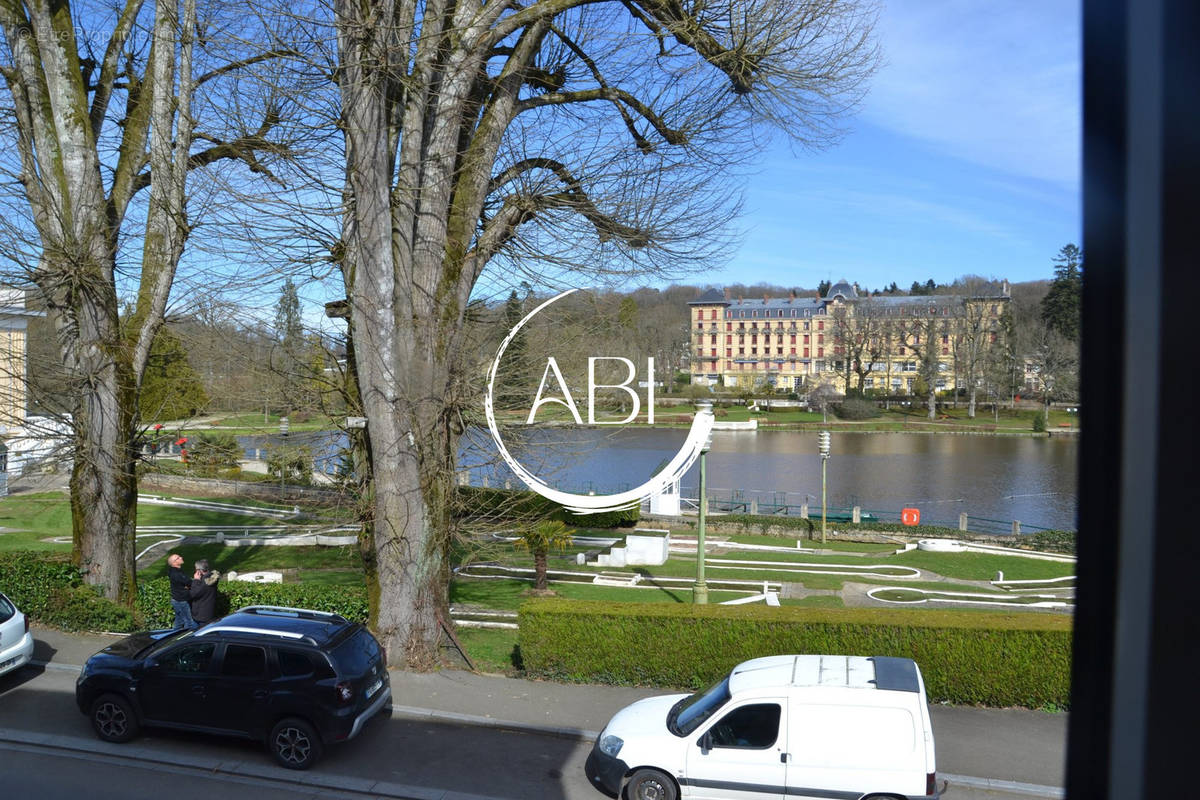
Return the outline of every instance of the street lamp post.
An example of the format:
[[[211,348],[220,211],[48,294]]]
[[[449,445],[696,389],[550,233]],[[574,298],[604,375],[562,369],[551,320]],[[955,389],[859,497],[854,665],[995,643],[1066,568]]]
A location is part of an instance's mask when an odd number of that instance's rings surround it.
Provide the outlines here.
[[[706,455],[711,447],[711,425],[710,432],[700,449],[699,462],[699,492],[697,538],[697,575],[693,598],[695,604],[707,604],[708,596],[705,574],[705,527],[707,511]],[[698,414],[712,414],[712,408],[710,403],[698,403]]]
[[[826,542],[826,532],[827,512],[826,499],[827,495],[826,490],[826,469],[827,463],[830,453],[830,433],[827,431],[821,431],[818,438],[819,450],[822,462],[822,512],[821,539],[823,546]]]

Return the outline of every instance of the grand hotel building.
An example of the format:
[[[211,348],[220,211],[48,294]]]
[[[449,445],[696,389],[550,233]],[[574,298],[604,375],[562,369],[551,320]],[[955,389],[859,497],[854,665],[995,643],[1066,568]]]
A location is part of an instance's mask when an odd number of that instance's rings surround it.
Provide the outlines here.
[[[690,369],[693,383],[734,387],[768,386],[783,391],[801,391],[823,383],[845,393],[848,367],[852,386],[856,386],[857,374],[853,371],[855,354],[872,358],[863,388],[894,393],[911,393],[917,378],[919,359],[928,343],[920,342],[921,331],[934,331],[934,353],[938,358],[937,390],[951,389],[964,380],[959,368],[964,340],[970,339],[982,349],[996,344],[1000,331],[999,320],[1009,299],[1007,281],[998,296],[926,295],[900,296],[860,296],[855,286],[843,280],[831,286],[823,297],[741,298],[711,288],[690,303]]]

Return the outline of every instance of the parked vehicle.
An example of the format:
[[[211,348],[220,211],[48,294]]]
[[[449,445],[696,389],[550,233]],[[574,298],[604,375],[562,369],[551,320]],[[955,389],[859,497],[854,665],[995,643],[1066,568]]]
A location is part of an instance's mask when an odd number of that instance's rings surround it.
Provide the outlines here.
[[[584,767],[590,781],[610,794],[630,800],[676,800],[681,797],[708,800],[777,800],[784,798],[843,798],[847,800],[934,800],[945,790],[937,787],[933,735],[922,676],[915,662],[906,658],[817,655],[779,655],[744,661],[708,690],[691,695],[671,695],[644,699],[618,712],[600,734]]]
[[[97,736],[108,742],[127,742],[145,725],[228,735],[264,741],[276,761],[286,768],[305,769],[318,759],[326,745],[354,738],[371,718],[390,715],[391,691],[383,651],[369,630],[338,615],[313,610],[251,605],[195,630],[156,631],[134,634],[89,657],[76,682],[76,705],[90,718]]]
[[[14,671],[29,662],[33,655],[34,643],[30,630],[28,617],[19,611],[14,603],[6,596],[0,593],[0,675]]]

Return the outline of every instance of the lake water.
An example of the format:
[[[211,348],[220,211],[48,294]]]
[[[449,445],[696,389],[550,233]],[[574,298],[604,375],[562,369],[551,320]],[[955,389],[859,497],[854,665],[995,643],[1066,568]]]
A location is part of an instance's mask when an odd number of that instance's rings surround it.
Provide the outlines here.
[[[904,507],[918,507],[923,523],[957,526],[960,512],[980,520],[992,520],[995,531],[1004,531],[1013,519],[1021,522],[1023,530],[1041,528],[1076,529],[1078,438],[1063,436],[1047,437],[890,433],[833,433],[827,472],[827,501],[830,508],[858,506],[893,521]],[[521,440],[505,439],[509,450],[533,473],[564,491],[610,493],[636,486],[658,471],[680,447],[687,433],[684,429],[629,428],[618,431],[607,429],[530,428]],[[813,516],[820,515],[821,468],[816,431],[715,432],[706,464],[710,503],[758,501],[760,505],[789,505],[793,514],[806,501]],[[472,429],[463,437],[459,461],[473,485],[521,485],[495,455],[495,446],[486,429]],[[288,445],[308,444],[320,468],[333,471],[339,462],[340,434],[292,434]],[[696,498],[699,465],[693,465],[682,481],[681,495]],[[279,437],[242,437],[246,448],[272,447]]]

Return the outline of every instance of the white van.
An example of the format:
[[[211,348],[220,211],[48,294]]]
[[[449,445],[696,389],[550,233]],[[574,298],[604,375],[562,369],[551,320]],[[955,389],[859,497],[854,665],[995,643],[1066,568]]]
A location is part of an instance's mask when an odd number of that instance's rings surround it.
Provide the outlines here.
[[[585,766],[590,781],[613,795],[631,800],[779,800],[801,798],[856,800],[909,800],[938,798],[946,786],[936,787],[934,744],[923,679],[915,662],[907,658],[816,655],[782,655],[754,659],[737,665],[728,676],[702,693],[648,698],[618,711],[598,737]]]

